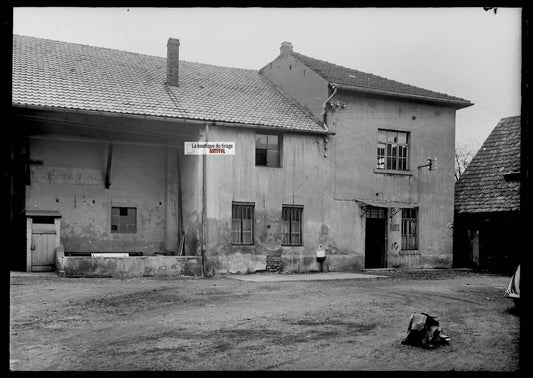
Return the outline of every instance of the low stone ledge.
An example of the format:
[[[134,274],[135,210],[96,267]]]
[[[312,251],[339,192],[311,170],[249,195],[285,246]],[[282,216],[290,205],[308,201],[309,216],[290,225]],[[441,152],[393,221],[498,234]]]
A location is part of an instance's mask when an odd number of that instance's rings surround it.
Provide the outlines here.
[[[211,272],[211,271],[217,274],[248,274],[266,270],[266,262],[267,256],[265,255],[244,254],[238,253],[232,253],[234,254],[223,255],[207,256],[208,265],[207,270]]]
[[[202,264],[200,256],[153,256],[131,257],[88,257],[84,256],[70,257],[58,257],[57,266],[61,266],[65,276],[70,277],[138,277],[151,276],[155,277],[162,276],[162,277],[197,276],[201,275],[201,266]]]

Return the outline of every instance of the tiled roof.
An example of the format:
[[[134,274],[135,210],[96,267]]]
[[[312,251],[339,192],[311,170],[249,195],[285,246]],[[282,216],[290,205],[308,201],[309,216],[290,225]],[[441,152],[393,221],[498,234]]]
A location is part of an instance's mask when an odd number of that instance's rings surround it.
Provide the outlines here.
[[[502,119],[490,134],[455,185],[455,210],[460,213],[470,213],[515,211],[520,209],[520,182],[515,180],[506,180],[503,175],[520,171],[520,145],[521,141],[520,116]]]
[[[428,90],[395,81],[371,74],[348,68],[331,63],[306,56],[292,51],[291,55],[324,78],[329,82],[343,85],[351,87],[355,90],[360,89],[366,89],[390,93],[392,95],[402,95],[417,96],[431,100],[440,100],[455,103],[461,107],[473,105],[468,100]]]
[[[142,115],[236,123],[301,130],[324,131],[323,127],[301,107],[275,89],[269,82],[253,70],[221,67],[212,65],[180,61],[180,87],[166,87],[166,58],[24,36],[13,35],[13,61],[12,104],[17,105],[38,106]]]

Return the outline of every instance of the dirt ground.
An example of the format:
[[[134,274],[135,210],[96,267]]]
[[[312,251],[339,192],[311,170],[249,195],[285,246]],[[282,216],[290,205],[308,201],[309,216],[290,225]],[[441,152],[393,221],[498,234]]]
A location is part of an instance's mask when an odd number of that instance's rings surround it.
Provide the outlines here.
[[[10,332],[10,370],[341,370],[404,370],[517,371],[519,367],[519,337],[520,319],[512,301],[502,296],[510,277],[458,271],[419,271],[415,272],[384,272],[388,278],[261,283],[245,282],[225,277],[169,279],[141,278],[123,280],[106,278],[63,278],[47,275],[11,275]],[[444,333],[450,336],[450,344],[427,350],[401,344],[412,312],[425,312],[438,317]]]

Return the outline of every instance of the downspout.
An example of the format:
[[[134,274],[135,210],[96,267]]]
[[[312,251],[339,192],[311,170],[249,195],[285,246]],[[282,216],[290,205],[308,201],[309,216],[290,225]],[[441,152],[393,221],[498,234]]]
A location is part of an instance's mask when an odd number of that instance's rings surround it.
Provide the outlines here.
[[[334,84],[330,84],[333,89],[333,92],[324,103],[323,106],[323,121],[326,132],[329,132],[329,129],[327,125],[327,106],[328,102],[332,99],[337,92],[337,88]],[[328,138],[326,134],[324,137],[324,148],[325,150],[324,157],[327,157],[328,155],[327,151],[328,147]]]
[[[206,201],[207,193],[206,182],[207,178],[207,174],[206,170],[207,166],[207,160],[206,162],[207,155],[203,153],[202,158],[202,220],[202,244],[201,248],[202,268],[202,275],[207,277],[207,272],[206,265],[207,267],[206,256],[206,251],[207,237],[206,233],[207,227],[206,228],[207,214],[207,199]],[[208,143],[208,124],[206,121],[205,126],[205,142]]]
[[[329,131],[329,129],[327,125],[327,106],[328,102],[332,99],[337,92],[337,88],[335,85],[331,84],[330,84],[333,89],[333,92],[329,98],[324,102],[323,107],[323,121],[326,131]]]
[[[326,159],[328,155],[327,151],[328,147],[328,139],[329,129],[327,123],[327,105],[330,100],[334,97],[337,92],[337,88],[334,84],[330,84],[333,89],[333,93],[327,98],[323,105],[323,122],[327,133],[324,137],[324,147],[325,151],[324,156]],[[336,163],[334,160],[333,164],[334,168],[333,187],[334,194],[333,197],[335,197],[336,189]],[[326,252],[330,251],[329,250],[329,240],[327,240],[327,245]],[[323,269],[323,262],[321,262],[321,272]],[[336,158],[336,155],[333,156]],[[293,201],[294,203],[294,198]],[[329,263],[328,264],[329,267]]]

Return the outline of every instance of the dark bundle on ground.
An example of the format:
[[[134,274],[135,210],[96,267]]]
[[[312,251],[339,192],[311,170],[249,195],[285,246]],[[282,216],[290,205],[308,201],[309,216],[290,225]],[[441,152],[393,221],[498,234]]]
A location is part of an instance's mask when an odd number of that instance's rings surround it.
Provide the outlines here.
[[[440,345],[448,344],[449,340],[449,337],[443,334],[441,329],[439,326],[439,321],[434,317],[424,313],[413,313],[411,316],[407,332],[409,333],[406,338],[402,340],[402,344],[412,345],[424,348],[434,348]]]

